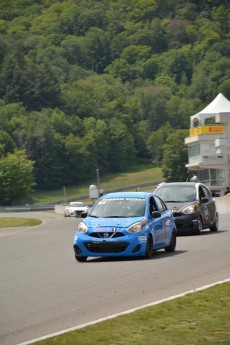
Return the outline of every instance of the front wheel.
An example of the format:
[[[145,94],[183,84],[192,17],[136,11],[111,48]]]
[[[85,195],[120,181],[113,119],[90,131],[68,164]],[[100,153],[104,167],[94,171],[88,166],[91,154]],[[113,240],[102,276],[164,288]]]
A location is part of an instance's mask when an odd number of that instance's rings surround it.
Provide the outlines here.
[[[149,236],[147,240],[145,254],[145,258],[147,259],[151,257],[152,256],[153,246],[152,240],[150,236]]]
[[[171,238],[170,245],[167,247],[165,249],[166,252],[174,252],[176,247],[176,234],[177,233],[173,232]]]
[[[195,233],[195,234],[199,235],[201,232],[203,228],[203,223],[201,217],[199,217],[197,221],[197,227]]]
[[[87,258],[88,257],[80,256],[75,255],[75,259],[79,262],[86,262]]]
[[[218,231],[218,227],[219,223],[218,213],[215,214],[215,219],[214,224],[210,227],[210,231],[213,232],[214,232]]]

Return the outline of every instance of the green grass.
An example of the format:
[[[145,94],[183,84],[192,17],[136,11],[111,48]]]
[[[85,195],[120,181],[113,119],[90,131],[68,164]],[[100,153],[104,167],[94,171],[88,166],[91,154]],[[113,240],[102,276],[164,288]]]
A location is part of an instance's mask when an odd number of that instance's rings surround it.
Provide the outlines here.
[[[230,283],[227,282],[222,284],[166,302],[153,306],[144,308],[135,312],[89,326],[41,341],[34,343],[41,345],[74,345],[78,344],[83,345],[186,345],[230,345]]]
[[[158,182],[163,180],[162,172],[161,168],[150,165],[143,165],[131,167],[129,171],[120,173],[112,174],[104,174],[100,171],[100,189],[103,189],[104,191],[114,189],[120,187],[128,186],[147,183],[153,182],[153,189],[156,185],[155,186],[154,182]],[[69,186],[64,186],[56,190],[50,191],[39,191],[32,193],[30,202],[28,200],[24,203],[35,204],[41,204],[63,200],[64,203],[66,199],[77,197],[89,194],[89,186],[93,184],[97,184],[96,171],[95,173],[95,180],[89,181],[85,184]]]
[[[18,227],[35,226],[41,224],[41,220],[37,219],[27,218],[7,217],[0,217],[0,228],[13,227]]]

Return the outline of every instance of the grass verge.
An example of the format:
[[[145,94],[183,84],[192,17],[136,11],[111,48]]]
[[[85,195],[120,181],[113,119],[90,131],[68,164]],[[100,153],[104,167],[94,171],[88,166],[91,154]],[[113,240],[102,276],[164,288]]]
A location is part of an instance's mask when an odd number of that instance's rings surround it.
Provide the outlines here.
[[[104,191],[114,189],[120,187],[153,182],[153,187],[155,187],[154,180],[156,183],[163,180],[162,171],[160,167],[155,167],[151,165],[132,166],[129,171],[120,173],[112,174],[104,174],[100,171],[100,189],[103,189]],[[42,204],[50,202],[54,202],[58,200],[63,200],[64,203],[66,199],[77,197],[89,194],[89,186],[93,184],[97,185],[96,176],[95,172],[95,180],[89,181],[81,185],[65,186],[56,190],[44,191],[37,191],[31,194],[31,200],[25,200],[24,203],[35,204]]]
[[[41,345],[131,345],[218,345],[230,345],[230,281],[207,289],[178,298],[155,306],[147,307],[138,311],[80,329],[67,333],[40,341],[35,343]]]
[[[35,226],[41,224],[41,220],[37,219],[27,218],[7,217],[0,217],[0,228],[13,227],[20,227],[31,226]]]

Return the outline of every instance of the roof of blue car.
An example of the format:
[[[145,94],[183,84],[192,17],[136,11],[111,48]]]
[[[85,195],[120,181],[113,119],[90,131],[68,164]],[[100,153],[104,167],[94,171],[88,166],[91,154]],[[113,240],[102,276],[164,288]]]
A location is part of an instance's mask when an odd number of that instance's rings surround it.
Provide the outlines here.
[[[150,194],[147,192],[112,192],[114,193],[109,193],[104,195],[103,198],[119,198],[123,197],[138,198],[145,198],[147,194]]]

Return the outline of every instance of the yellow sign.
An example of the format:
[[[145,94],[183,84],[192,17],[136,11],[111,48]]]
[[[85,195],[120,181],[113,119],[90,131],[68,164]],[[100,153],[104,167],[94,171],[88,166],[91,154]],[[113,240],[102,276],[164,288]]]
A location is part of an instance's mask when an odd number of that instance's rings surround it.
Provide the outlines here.
[[[210,126],[202,126],[190,129],[190,136],[193,136],[203,134],[224,134],[225,130],[223,125],[213,126],[214,125]]]

